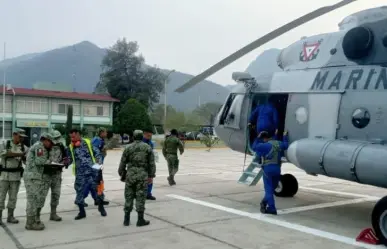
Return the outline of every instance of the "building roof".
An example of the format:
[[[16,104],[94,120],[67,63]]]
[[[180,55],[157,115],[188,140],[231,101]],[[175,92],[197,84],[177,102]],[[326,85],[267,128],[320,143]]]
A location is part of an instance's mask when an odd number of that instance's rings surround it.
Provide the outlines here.
[[[94,94],[89,93],[73,92],[56,91],[44,90],[36,89],[20,88],[15,87],[13,88],[15,95],[20,96],[33,96],[48,97],[55,98],[72,99],[89,100],[96,101],[119,102],[119,100],[111,97],[110,95]],[[13,90],[6,90],[6,94],[13,94]],[[1,85],[0,89],[0,93],[3,93],[3,85]]]

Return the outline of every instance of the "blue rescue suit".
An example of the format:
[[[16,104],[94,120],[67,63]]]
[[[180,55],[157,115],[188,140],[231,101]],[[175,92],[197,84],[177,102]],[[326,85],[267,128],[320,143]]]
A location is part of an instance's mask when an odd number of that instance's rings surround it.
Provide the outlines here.
[[[86,191],[91,193],[96,199],[98,202],[97,189],[96,191],[97,184],[95,180],[96,170],[92,169],[92,165],[94,165],[94,160],[97,162],[101,162],[101,153],[97,147],[92,146],[92,151],[89,150],[87,143],[83,138],[79,146],[73,146],[73,155],[71,152],[71,148],[69,148],[68,152],[70,160],[70,164],[74,164],[73,166],[73,173],[76,175],[75,180],[74,187],[76,191],[76,199],[75,204],[84,206],[84,198]]]
[[[267,131],[269,134],[274,135],[276,129],[278,129],[278,113],[275,107],[269,101],[269,103],[258,105],[255,109],[251,114],[249,119],[249,123],[254,124],[256,124],[256,130],[257,134],[258,134],[263,131]],[[255,144],[260,141],[257,138],[254,143]]]
[[[269,141],[265,143],[257,143],[253,149],[258,160],[262,164],[262,168],[264,172],[263,179],[264,183],[265,195],[261,203],[267,206],[266,210],[272,212],[276,212],[274,197],[274,191],[276,188],[280,179],[281,174],[281,170],[280,166],[281,162],[281,156],[283,151],[287,150],[289,144],[287,135],[283,135],[283,142],[274,139]]]
[[[148,183],[148,187],[147,194],[148,196],[152,196],[153,183]],[[153,151],[154,148],[154,145],[152,141],[145,138],[142,139],[143,142],[149,144]]]
[[[95,137],[94,137],[91,143],[92,143],[93,147],[94,147],[98,148],[101,153],[105,145],[105,143],[103,139],[97,136]],[[89,192],[94,200],[97,200],[97,192],[92,189],[93,188],[87,188],[89,189],[85,189],[84,195],[84,199],[86,199],[88,196]],[[101,162],[103,165],[104,160],[104,156],[103,153],[100,154],[101,158]],[[104,193],[102,193],[101,197],[100,195],[101,200],[104,200],[105,198]],[[96,174],[95,178],[97,179],[99,173],[102,173],[97,171],[96,170]]]

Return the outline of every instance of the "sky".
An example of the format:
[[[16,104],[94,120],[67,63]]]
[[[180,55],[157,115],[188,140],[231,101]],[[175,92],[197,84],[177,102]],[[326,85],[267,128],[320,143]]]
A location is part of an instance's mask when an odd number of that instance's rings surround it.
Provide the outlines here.
[[[10,58],[28,53],[41,52],[73,44],[87,40],[101,47],[108,47],[113,45],[117,39],[125,37],[128,41],[138,41],[142,53],[147,63],[166,69],[175,69],[182,72],[197,75],[220,60],[263,35],[298,17],[325,5],[334,4],[340,0],[173,0],[0,0],[0,42],[7,44],[6,57]],[[233,84],[231,77],[232,72],[245,70],[249,64],[263,51],[270,48],[284,48],[304,36],[337,31],[339,22],[347,16],[363,9],[387,5],[387,0],[358,0],[358,1],[301,26],[279,37],[245,56],[208,78],[221,85]]]

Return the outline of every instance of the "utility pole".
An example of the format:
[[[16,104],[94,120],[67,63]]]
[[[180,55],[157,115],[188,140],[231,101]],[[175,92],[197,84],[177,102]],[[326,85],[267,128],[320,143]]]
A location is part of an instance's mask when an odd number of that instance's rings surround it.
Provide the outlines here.
[[[171,73],[175,72],[175,69],[174,69],[170,71],[167,75],[164,81],[164,93],[165,91],[164,96],[164,125],[163,130],[164,128],[164,134],[166,134],[166,129],[167,113],[167,85],[169,77]]]
[[[5,102],[6,104],[5,99],[6,93],[5,95],[6,89],[6,68],[4,65],[3,72],[3,96],[2,113],[2,139],[3,143],[5,139]],[[6,44],[4,41],[4,52],[3,61],[5,61],[6,57]]]

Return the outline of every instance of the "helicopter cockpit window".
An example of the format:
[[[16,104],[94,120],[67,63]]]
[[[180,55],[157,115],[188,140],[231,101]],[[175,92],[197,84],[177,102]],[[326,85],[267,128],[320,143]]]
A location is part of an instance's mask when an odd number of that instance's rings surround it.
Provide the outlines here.
[[[369,111],[363,108],[359,108],[355,110],[352,115],[352,123],[356,128],[360,129],[364,128],[369,124],[370,120],[370,115]]]
[[[241,110],[243,102],[244,95],[240,94],[231,94],[226,103],[221,117],[220,124],[222,124],[227,127],[236,128],[240,128],[240,118]]]

